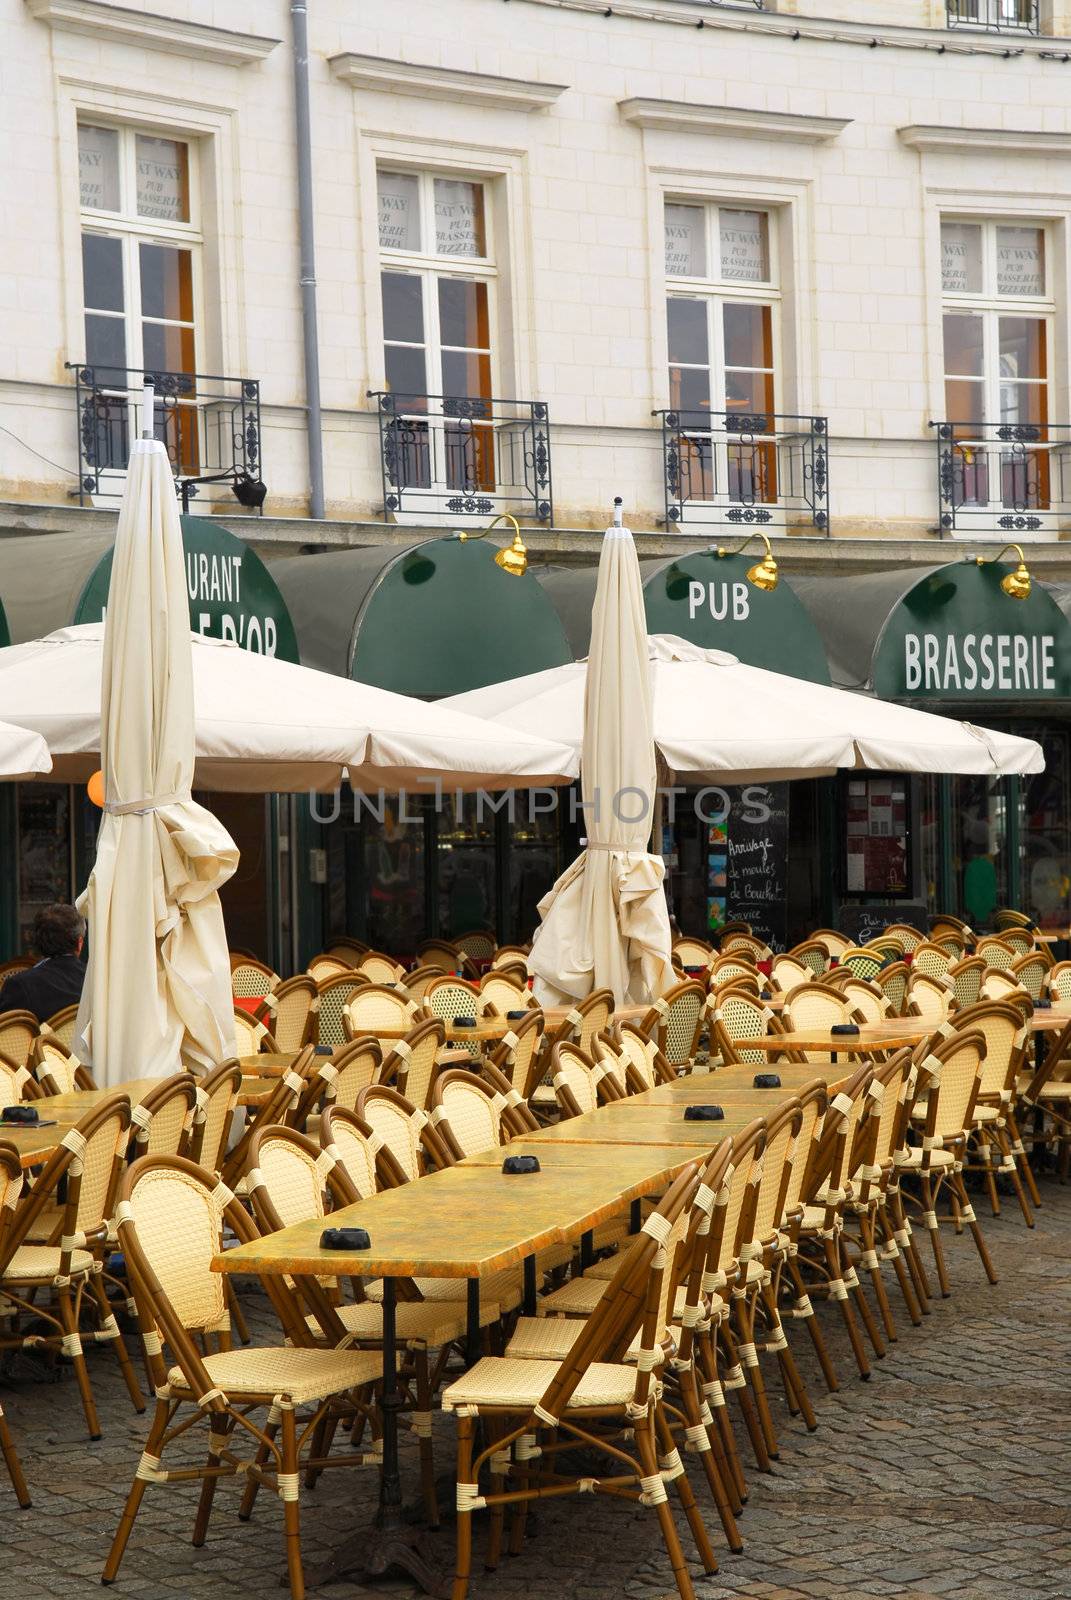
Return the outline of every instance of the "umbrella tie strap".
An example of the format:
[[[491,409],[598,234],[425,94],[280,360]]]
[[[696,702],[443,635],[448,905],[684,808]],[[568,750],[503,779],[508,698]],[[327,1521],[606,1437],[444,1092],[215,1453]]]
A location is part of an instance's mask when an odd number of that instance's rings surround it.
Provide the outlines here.
[[[170,794],[123,802],[105,802],[103,809],[106,814],[119,816],[128,815],[146,815],[170,805],[191,802],[190,792]]]

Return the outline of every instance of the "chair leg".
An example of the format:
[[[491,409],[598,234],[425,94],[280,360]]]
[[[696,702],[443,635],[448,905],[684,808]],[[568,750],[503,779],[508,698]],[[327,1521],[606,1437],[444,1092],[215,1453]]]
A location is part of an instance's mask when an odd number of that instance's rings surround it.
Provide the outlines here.
[[[101,1582],[106,1585],[115,1581],[133,1528],[134,1522],[144,1496],[148,1480],[140,1475],[134,1476],[102,1574]],[[167,1401],[158,1400],[142,1461],[158,1459],[158,1454],[166,1429],[171,1408]]]
[[[928,1231],[942,1297],[948,1297],[951,1292],[940,1236],[938,1220],[935,1207],[935,1195],[928,1172],[919,1173],[923,1207],[923,1221]]]
[[[921,1309],[911,1281],[909,1269],[905,1263],[905,1251],[901,1250],[894,1236],[894,1230],[886,1207],[883,1202],[879,1207],[877,1213],[884,1241],[891,1259],[899,1288],[913,1326],[921,1326],[922,1316]]]
[[[1012,1149],[1017,1161],[1021,1167],[1022,1176],[1029,1194],[1032,1205],[1036,1208],[1040,1208],[1042,1204],[1035,1177],[1027,1155],[1015,1114],[1009,1109],[1006,1113],[1006,1122],[1012,1145]]]
[[[653,1504],[658,1517],[664,1542],[677,1585],[681,1600],[695,1600],[694,1589],[686,1566],[682,1548],[659,1469],[649,1418],[637,1419],[635,1431],[635,1442],[643,1477],[651,1483],[652,1489],[646,1503]],[[459,1594],[456,1590],[452,1600],[464,1600],[463,1592]]]
[[[0,1407],[0,1449],[20,1507],[24,1509],[29,1508],[32,1503],[29,1491],[11,1431],[2,1409]]]
[[[707,1426],[703,1423],[694,1368],[680,1374],[680,1391],[686,1426],[687,1450],[698,1454],[722,1525],[724,1535],[729,1548],[737,1554],[744,1548],[731,1506],[726,1480],[727,1464],[720,1459],[714,1443],[721,1443],[715,1426]]]
[[[273,1404],[263,1430],[265,1438],[258,1446],[255,1461],[256,1467],[262,1470],[267,1466],[272,1454],[271,1445],[278,1433],[280,1412]],[[249,1472],[238,1510],[239,1520],[248,1521],[251,1516],[260,1485],[258,1477],[254,1472]]]
[[[664,1481],[672,1481],[685,1516],[698,1554],[706,1573],[711,1574],[718,1570],[718,1565],[705,1524],[695,1499],[694,1492],[675,1444],[671,1430],[662,1405],[656,1403],[654,1416],[659,1457],[659,1465]]]
[[[968,1197],[961,1172],[957,1170],[950,1176],[950,1183],[958,1199],[962,1221],[966,1222],[972,1234],[977,1251],[990,1284],[997,1284],[998,1278],[979,1224]]]
[[[874,1216],[871,1212],[860,1216],[859,1221],[861,1235],[864,1247],[860,1263],[869,1274],[885,1333],[890,1342],[896,1342],[898,1336],[881,1269],[880,1259],[876,1250]]]
[[[295,1413],[292,1405],[284,1403],[281,1408],[281,1462],[278,1480],[283,1501],[285,1537],[288,1571],[292,1600],[305,1600],[305,1586],[301,1551],[298,1455]]]
[[[822,1240],[830,1283],[830,1295],[838,1304],[861,1378],[869,1379],[871,1370],[853,1313],[848,1289],[842,1278],[838,1242],[830,1239]]]
[[[840,1246],[840,1254],[843,1280],[846,1284],[853,1298],[853,1302],[858,1311],[871,1344],[877,1357],[882,1359],[886,1352],[885,1345],[877,1326],[856,1271],[852,1265],[848,1256],[846,1246],[841,1237]]]
[[[62,1352],[71,1358],[91,1440],[99,1440],[102,1436],[97,1409],[91,1386],[69,1287],[65,1286],[57,1291],[58,1314],[63,1331]]]
[[[234,1327],[243,1346],[250,1345],[252,1337],[233,1282],[228,1278],[225,1283],[226,1301],[229,1314]]]
[[[756,1422],[746,1421],[754,1445],[756,1431],[761,1441],[765,1464],[757,1457],[761,1470],[770,1470],[769,1462],[777,1458],[778,1446],[753,1339],[753,1329],[749,1317],[749,1307],[746,1298],[734,1296],[731,1303],[730,1317],[734,1324],[733,1333],[736,1343],[736,1366],[743,1371],[746,1386],[739,1391],[742,1409],[747,1398],[748,1410]]]
[[[807,1388],[785,1334],[772,1291],[766,1288],[762,1292],[770,1327],[770,1336],[767,1346],[776,1352],[789,1405],[802,1416],[808,1431],[816,1431],[818,1424]]]
[[[794,1312],[804,1323],[829,1392],[836,1392],[839,1387],[838,1379],[813,1307],[795,1257],[789,1256],[786,1263],[795,1297]]]
[[[94,1273],[90,1279],[90,1287],[100,1316],[101,1331],[114,1346],[122,1375],[135,1410],[139,1414],[144,1414],[146,1403],[124,1340],[105,1293],[99,1274]]]
[[[418,1433],[421,1477],[426,1519],[430,1528],[438,1528],[440,1520],[435,1477],[432,1432],[432,1400],[428,1351],[418,1348],[414,1354],[415,1368],[416,1409],[412,1419],[414,1430]]]
[[[724,1387],[718,1375],[716,1343],[708,1329],[697,1337],[696,1350],[698,1369],[702,1384],[702,1396],[713,1419],[715,1436],[720,1442],[726,1465],[725,1485],[734,1515],[739,1515],[749,1495],[729,1414]]]
[[[977,1133],[978,1152],[983,1168],[983,1176],[993,1216],[997,1219],[1001,1213],[1001,1205],[992,1160],[992,1148],[986,1131],[982,1130]]]
[[[210,1469],[203,1481],[193,1530],[192,1543],[195,1548],[202,1548],[206,1537],[218,1479]],[[218,1468],[231,1428],[230,1418],[209,1416],[210,1436],[207,1469]],[[222,1424],[218,1433],[215,1425],[217,1421]]]
[[[1035,1226],[1033,1213],[1022,1182],[1016,1157],[1012,1149],[1006,1128],[998,1126],[994,1130],[994,1137],[1001,1157],[1000,1170],[1010,1178],[1026,1225],[1031,1229]]]
[[[908,1220],[902,1194],[898,1186],[887,1191],[894,1225],[894,1238],[903,1250],[920,1309],[924,1316],[930,1313],[931,1288],[921,1258],[913,1231]]]
[[[470,1509],[463,1508],[459,1503],[456,1516],[456,1556],[455,1573],[452,1591],[452,1600],[466,1600],[471,1572],[472,1526],[472,1514]],[[457,1483],[467,1483],[471,1481],[472,1466],[474,1419],[463,1411],[457,1414]]]

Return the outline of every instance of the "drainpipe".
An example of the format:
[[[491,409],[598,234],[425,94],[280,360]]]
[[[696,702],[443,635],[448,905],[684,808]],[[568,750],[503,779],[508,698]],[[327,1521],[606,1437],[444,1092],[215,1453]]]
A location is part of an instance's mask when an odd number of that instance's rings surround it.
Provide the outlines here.
[[[307,0],[292,0],[290,7],[293,47],[300,254],[300,278],[303,330],[307,444],[311,518],[322,519],[325,514],[315,263],[307,15]]]

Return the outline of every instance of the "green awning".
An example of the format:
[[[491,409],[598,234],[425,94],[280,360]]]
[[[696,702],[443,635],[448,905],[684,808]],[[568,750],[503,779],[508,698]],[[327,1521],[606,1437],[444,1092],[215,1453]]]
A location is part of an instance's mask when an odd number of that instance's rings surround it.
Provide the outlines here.
[[[231,640],[250,650],[298,662],[297,640],[287,607],[266,566],[252,549],[217,522],[204,518],[181,518],[192,629],[210,637]],[[0,538],[0,590],[8,604],[12,642],[21,643],[72,624],[101,621],[106,609],[114,540],[112,534],[75,534],[61,533]]]
[[[508,575],[495,562],[496,546],[485,542],[441,538],[398,551],[374,547],[286,558],[272,563],[271,571],[290,607],[305,664],[397,692],[429,698],[451,695],[568,662],[573,658],[564,631],[546,594],[530,573],[520,577]]]
[[[824,641],[835,684],[868,689],[885,699],[1012,706],[1071,700],[1071,624],[1052,593],[1035,580],[1025,601],[1004,594],[1000,582],[1011,569],[1007,564],[968,558],[925,571],[901,570],[847,577],[834,575],[796,580],[796,586]]]
[[[775,590],[764,591],[749,583],[745,574],[762,553],[718,557],[709,550],[693,551],[672,560],[641,560],[648,632],[674,634],[704,648],[725,650],[745,663],[822,684],[831,682],[824,650],[815,624],[800,602],[791,583],[782,576]],[[576,657],[586,656],[590,642],[591,611],[597,576],[595,565],[584,568],[551,567],[536,574],[556,607]]]

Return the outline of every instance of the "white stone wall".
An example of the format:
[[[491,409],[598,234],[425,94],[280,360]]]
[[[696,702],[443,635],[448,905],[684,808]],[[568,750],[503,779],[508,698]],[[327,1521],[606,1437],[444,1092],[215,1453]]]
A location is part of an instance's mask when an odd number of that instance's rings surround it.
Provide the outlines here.
[[[998,135],[1015,131],[1071,136],[1071,68],[1045,38],[1006,60],[995,36],[944,31],[944,0],[781,0],[766,12],[666,0],[617,0],[610,18],[591,0],[319,0],[311,7],[317,263],[328,515],[373,518],[381,504],[376,425],[365,391],[383,386],[374,177],[377,159],[481,175],[495,195],[499,392],[549,403],[557,524],[599,526],[613,493],[623,494],[635,527],[654,527],[662,513],[661,443],[650,412],[668,403],[660,219],[664,193],[772,207],[784,263],[780,408],[829,417],[833,530],[838,536],[920,535],[936,523],[936,468],[928,421],[943,414],[937,228],[941,207],[1047,221],[1054,228],[1059,319],[1052,416],[1071,420],[1067,325],[1071,149],[1003,149]],[[75,479],[75,416],[64,360],[82,355],[75,129],[78,113],[102,114],[199,141],[206,226],[203,368],[262,380],[264,472],[276,516],[307,511],[289,16],[285,0],[125,0],[125,11],[280,39],[263,60],[236,66],[180,40],[118,37],[91,18],[79,32],[39,19],[49,0],[0,1],[0,429],[0,499],[62,502]],[[565,86],[546,109],[503,107],[442,80],[417,94],[388,80],[353,88],[328,63],[344,52],[453,72]],[[695,128],[637,126],[618,107],[630,100],[769,113],[799,117],[796,127],[727,132],[715,114]],[[990,142],[937,155],[906,146],[897,130],[919,124],[997,132]],[[1071,0],[1051,0],[1042,11],[1046,32],[1071,31]],[[813,118],[847,121],[835,138]]]

